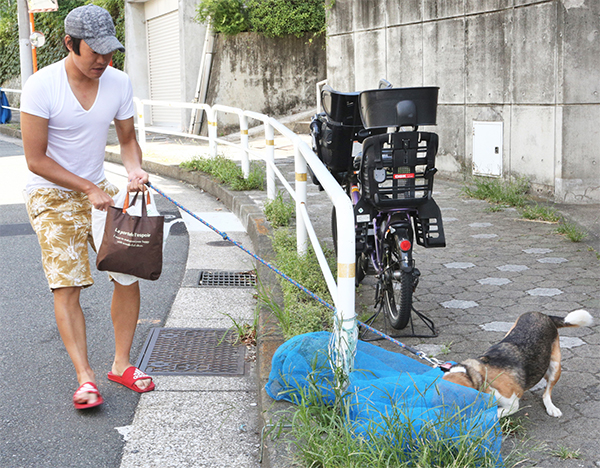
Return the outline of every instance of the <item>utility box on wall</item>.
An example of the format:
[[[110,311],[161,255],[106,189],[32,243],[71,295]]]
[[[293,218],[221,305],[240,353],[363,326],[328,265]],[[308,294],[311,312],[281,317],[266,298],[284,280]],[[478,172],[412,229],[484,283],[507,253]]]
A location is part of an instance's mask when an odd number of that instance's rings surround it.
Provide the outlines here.
[[[473,147],[472,170],[473,175],[497,177],[502,177],[503,157],[503,122],[477,121],[473,121]]]

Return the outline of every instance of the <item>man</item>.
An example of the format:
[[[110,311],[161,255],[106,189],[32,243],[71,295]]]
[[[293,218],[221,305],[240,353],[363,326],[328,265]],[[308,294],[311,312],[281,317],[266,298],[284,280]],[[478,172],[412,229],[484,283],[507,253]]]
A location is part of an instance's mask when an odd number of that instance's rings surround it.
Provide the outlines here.
[[[142,153],[135,136],[131,82],[126,74],[109,66],[114,50],[125,50],[116,37],[112,19],[107,11],[95,5],[86,5],[72,10],[65,19],[65,45],[68,51],[66,58],[41,70],[30,77],[23,89],[21,105],[21,126],[25,155],[30,172],[27,183],[27,209],[41,247],[43,265],[54,299],[55,315],[60,335],[74,365],[80,387],[72,397],[76,409],[91,408],[104,403],[96,385],[95,375],[88,362],[85,320],[80,303],[80,290],[93,284],[88,257],[87,242],[91,237],[91,207],[104,211],[114,203],[112,197],[119,191],[105,179],[104,170],[105,145],[110,122],[114,121],[120,145],[122,160],[128,174],[128,191],[142,191],[149,175],[141,168]],[[115,339],[115,357],[108,378],[140,393],[155,389],[152,379],[129,363],[130,352],[139,314],[140,296],[139,284],[124,286],[114,281],[111,310]]]

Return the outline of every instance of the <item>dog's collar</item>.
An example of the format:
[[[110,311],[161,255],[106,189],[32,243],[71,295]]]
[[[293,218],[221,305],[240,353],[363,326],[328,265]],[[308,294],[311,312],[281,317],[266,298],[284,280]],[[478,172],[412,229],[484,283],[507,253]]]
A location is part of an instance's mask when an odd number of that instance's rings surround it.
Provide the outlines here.
[[[467,371],[467,370],[464,366],[460,365],[455,365],[450,368],[448,372],[451,373],[461,373],[468,374]]]

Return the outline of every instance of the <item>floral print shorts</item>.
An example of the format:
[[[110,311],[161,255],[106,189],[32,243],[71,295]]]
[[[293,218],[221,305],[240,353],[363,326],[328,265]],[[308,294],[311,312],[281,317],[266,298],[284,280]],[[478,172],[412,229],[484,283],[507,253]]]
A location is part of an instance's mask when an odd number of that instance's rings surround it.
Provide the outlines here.
[[[37,235],[41,250],[43,267],[51,290],[67,287],[87,287],[93,284],[88,255],[88,241],[95,250],[92,237],[91,216],[92,205],[84,193],[53,188],[42,188],[33,190],[26,197],[26,205],[32,227]],[[113,198],[118,192],[118,188],[106,180],[97,185]]]

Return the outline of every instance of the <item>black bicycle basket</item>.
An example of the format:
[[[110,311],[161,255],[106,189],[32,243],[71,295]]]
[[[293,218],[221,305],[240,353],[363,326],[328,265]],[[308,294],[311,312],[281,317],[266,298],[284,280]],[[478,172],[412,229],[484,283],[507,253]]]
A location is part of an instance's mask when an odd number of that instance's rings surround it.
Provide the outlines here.
[[[435,171],[435,157],[438,146],[438,134],[426,132],[397,132],[369,137],[364,141],[360,175],[363,196],[374,206],[379,209],[416,206],[425,203],[431,196]]]

